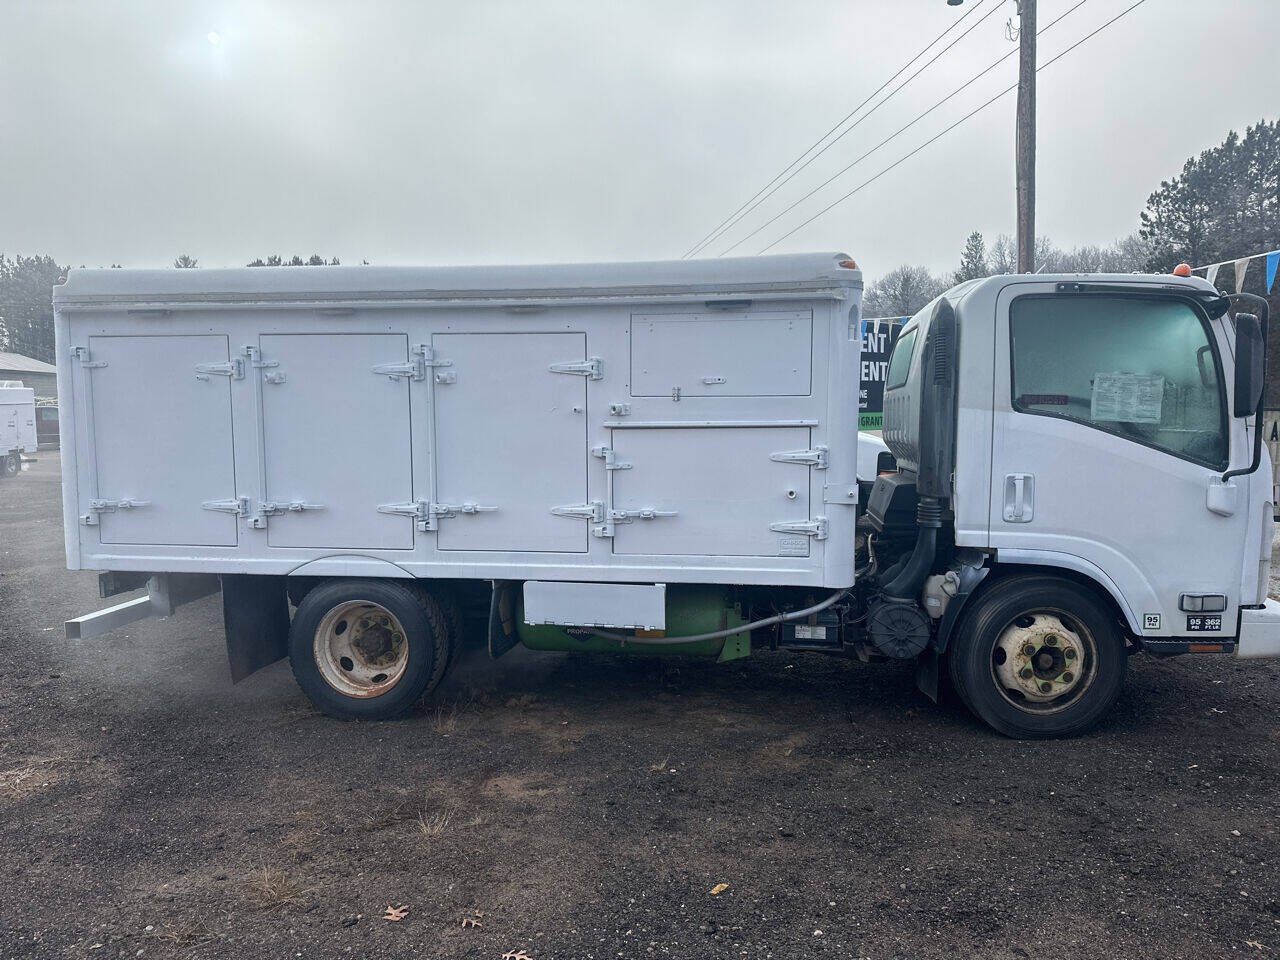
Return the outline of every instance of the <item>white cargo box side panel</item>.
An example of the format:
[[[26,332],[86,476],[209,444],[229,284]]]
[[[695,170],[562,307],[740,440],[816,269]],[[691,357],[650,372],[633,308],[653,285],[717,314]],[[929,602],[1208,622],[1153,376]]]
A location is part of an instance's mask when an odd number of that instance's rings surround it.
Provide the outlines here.
[[[88,421],[90,489],[81,491],[81,527],[97,529],[99,544],[122,544],[235,546],[238,526],[234,515],[203,509],[202,502],[235,497],[230,377],[200,373],[202,365],[228,363],[228,337],[217,335],[163,336],[92,336],[74,364],[80,370],[79,386],[85,401],[80,412]]]
[[[625,629],[665,630],[665,585],[615,584],[600,583],[527,581],[524,585],[524,621],[532,625],[588,626]]]

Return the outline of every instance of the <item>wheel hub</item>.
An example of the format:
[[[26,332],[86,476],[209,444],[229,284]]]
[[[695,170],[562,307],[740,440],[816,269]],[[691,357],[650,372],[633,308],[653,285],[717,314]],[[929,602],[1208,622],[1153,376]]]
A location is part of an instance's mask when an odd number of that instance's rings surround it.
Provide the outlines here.
[[[327,613],[317,628],[313,648],[315,660],[325,681],[345,696],[372,697],[387,691],[400,680],[408,664],[408,643],[404,629],[398,619],[388,610],[376,604],[362,601],[352,601],[339,605]]]
[[[1028,618],[1031,622],[1011,624],[1001,635],[996,644],[996,672],[1000,681],[1007,689],[1015,691],[1031,701],[1042,702],[1053,700],[1072,690],[1079,683],[1084,653],[1084,645],[1079,635],[1067,628],[1056,615],[1045,613],[1037,613]]]

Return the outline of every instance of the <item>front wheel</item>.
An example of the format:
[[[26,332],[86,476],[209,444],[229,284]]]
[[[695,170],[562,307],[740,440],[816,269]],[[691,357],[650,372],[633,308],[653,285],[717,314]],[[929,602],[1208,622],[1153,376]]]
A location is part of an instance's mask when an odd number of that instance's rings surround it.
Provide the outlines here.
[[[1092,727],[1111,709],[1119,695],[1127,664],[1125,641],[1112,614],[1092,590],[1076,582],[1048,576],[1024,576],[998,582],[975,598],[958,631],[949,656],[951,679],[962,700],[980,718],[1001,733],[1016,738],[1047,738],[1076,736]]]
[[[12,452],[0,457],[0,477],[9,478],[14,476],[21,471],[21,455],[17,452]]]
[[[440,680],[449,656],[449,628],[437,603],[422,589],[390,580],[330,580],[308,591],[297,607],[289,633],[290,662],[298,684],[321,712],[342,719],[386,720],[405,713]]]

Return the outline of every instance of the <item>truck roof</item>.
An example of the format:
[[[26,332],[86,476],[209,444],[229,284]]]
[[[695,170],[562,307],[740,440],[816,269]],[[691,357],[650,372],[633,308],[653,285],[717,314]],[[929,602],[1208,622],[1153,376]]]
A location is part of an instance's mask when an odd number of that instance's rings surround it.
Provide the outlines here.
[[[127,269],[74,269],[54,291],[54,303],[59,306],[160,303],[366,301],[450,301],[659,296],[677,294],[727,294],[811,292],[818,296],[843,296],[842,288],[862,288],[862,271],[839,265],[850,262],[845,254],[836,252],[753,257],[642,262],[482,266],[331,266],[137,270]]]

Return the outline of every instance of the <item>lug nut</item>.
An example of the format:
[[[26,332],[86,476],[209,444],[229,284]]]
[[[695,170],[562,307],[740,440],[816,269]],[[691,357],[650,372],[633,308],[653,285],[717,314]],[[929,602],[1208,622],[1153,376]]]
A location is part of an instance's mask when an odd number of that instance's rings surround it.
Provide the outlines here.
[[[1062,682],[1070,683],[1074,678],[1073,673],[1067,672],[1062,675]]]
[[[1057,645],[1059,639],[1054,635],[1048,635],[1045,639],[1046,644],[1053,646]]]
[[[1040,686],[1041,691],[1045,693],[1049,693],[1052,689],[1052,684],[1048,682],[1043,682]]]
[[[1037,651],[1034,645],[1028,643],[1024,645],[1022,649],[1022,653],[1027,656],[1032,656]]]
[[[1065,659],[1070,660],[1074,659],[1076,655],[1076,650],[1069,648],[1063,651]]]
[[[1030,679],[1033,675],[1033,671],[1030,667],[1026,667],[1020,672],[1020,676],[1024,679]]]

